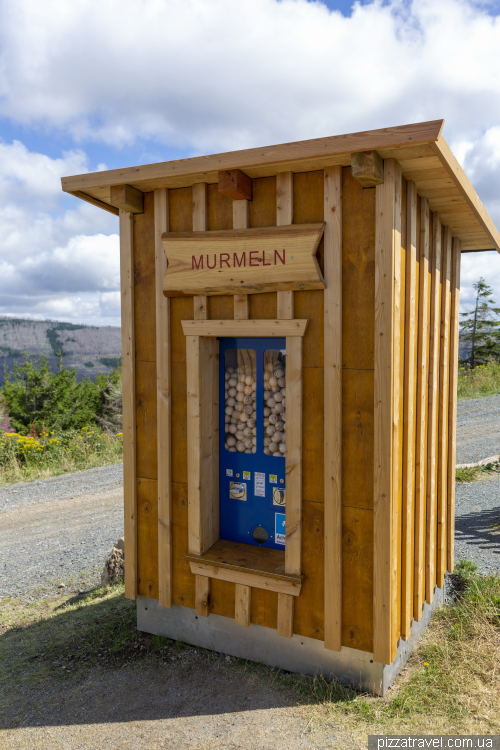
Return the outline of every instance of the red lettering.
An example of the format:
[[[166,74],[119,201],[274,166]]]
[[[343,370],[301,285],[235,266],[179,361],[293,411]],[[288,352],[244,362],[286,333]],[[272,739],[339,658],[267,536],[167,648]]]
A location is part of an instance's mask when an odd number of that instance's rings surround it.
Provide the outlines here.
[[[214,265],[212,266],[210,266],[209,261],[209,257],[207,254],[207,268],[210,269],[214,269],[216,266],[216,256],[214,253]]]
[[[230,267],[229,260],[230,256],[229,253],[221,253],[220,258],[220,266],[221,268],[223,263],[224,263],[228,266],[226,267]]]
[[[265,251],[263,251],[263,266],[270,266],[271,264],[271,262],[266,263],[265,258]]]
[[[249,260],[249,265],[252,266],[258,266],[259,264],[259,258],[255,259],[251,256],[258,255],[258,251],[251,251],[249,254],[250,262]],[[252,262],[255,260],[256,260],[256,262]]]
[[[284,266],[285,264],[285,249],[283,249],[283,257],[281,257],[281,256],[277,250],[275,250],[274,259],[274,264],[277,265],[277,258],[279,258],[279,259]]]
[[[203,255],[201,255],[199,260],[197,263],[195,256],[192,256],[192,270],[196,268],[197,269],[203,269]]]
[[[236,267],[237,264],[240,268],[242,265],[246,268],[246,253],[244,252],[243,251],[242,256],[240,261],[238,258],[237,252],[233,254],[233,267]]]

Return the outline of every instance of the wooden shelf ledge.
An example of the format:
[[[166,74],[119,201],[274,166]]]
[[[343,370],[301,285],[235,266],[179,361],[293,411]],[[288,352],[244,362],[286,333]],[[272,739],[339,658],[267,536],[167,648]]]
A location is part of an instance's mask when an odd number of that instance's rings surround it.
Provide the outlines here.
[[[181,321],[184,334],[213,337],[270,337],[274,336],[283,337],[303,337],[307,329],[309,319],[301,319],[257,320],[185,320]]]
[[[219,540],[206,552],[201,556],[188,554],[184,558],[190,562],[191,572],[195,575],[199,575],[284,594],[295,596],[299,596],[304,576],[285,574],[285,555],[284,551],[223,540]]]

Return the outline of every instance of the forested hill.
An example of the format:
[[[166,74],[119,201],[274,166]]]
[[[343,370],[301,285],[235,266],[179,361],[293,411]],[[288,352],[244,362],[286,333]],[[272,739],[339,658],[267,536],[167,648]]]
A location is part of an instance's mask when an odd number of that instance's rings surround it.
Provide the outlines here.
[[[44,355],[48,358],[51,366],[55,366],[61,353],[64,358],[64,364],[77,370],[78,380],[86,374],[92,378],[99,372],[105,372],[117,366],[121,358],[121,330],[118,326],[97,327],[54,321],[39,321],[0,317],[0,386],[3,382],[3,364],[9,372],[15,361],[22,362],[27,352],[29,356]]]
[[[24,319],[0,318],[0,357],[21,355],[27,352],[31,354],[57,355],[61,353],[65,355],[98,355],[121,356],[121,338],[120,327],[94,327],[55,321],[37,321]]]

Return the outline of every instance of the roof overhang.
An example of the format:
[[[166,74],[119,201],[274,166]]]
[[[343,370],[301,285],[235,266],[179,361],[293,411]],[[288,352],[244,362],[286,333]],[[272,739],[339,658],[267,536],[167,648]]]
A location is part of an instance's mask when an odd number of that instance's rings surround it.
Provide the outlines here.
[[[350,166],[352,153],[375,150],[383,158],[394,158],[400,162],[404,177],[415,182],[418,194],[428,199],[431,210],[439,214],[443,224],[450,226],[454,235],[461,239],[463,252],[486,250],[500,251],[500,235],[463,170],[441,134],[444,120],[427,122],[277,145],[92,173],[62,178],[62,190],[115,214],[123,207],[123,186],[130,186],[131,200],[140,206],[137,195],[163,187],[171,189],[191,186],[196,183],[217,183],[219,170],[239,169],[252,178],[270,176],[282,171],[302,172],[311,171],[334,165]]]

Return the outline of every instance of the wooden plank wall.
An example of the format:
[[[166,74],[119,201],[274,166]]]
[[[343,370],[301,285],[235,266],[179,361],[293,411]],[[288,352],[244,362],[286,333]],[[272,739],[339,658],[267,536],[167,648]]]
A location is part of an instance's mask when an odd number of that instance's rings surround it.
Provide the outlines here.
[[[449,239],[430,212],[427,201],[415,195],[413,183],[402,184],[403,220],[401,250],[395,269],[399,274],[399,285],[391,290],[400,303],[391,307],[389,326],[397,335],[390,357],[397,375],[398,402],[390,421],[391,453],[396,459],[387,474],[393,506],[382,511],[390,519],[387,534],[392,553],[391,572],[384,595],[388,603],[387,631],[395,646],[399,636],[407,637],[412,618],[419,620],[425,598],[432,600],[434,576],[438,585],[445,567],[451,569],[454,495],[454,429],[459,272],[460,248],[454,239],[443,279],[436,283],[437,254],[442,242],[449,247]],[[374,564],[374,547],[382,528],[374,532],[375,398],[375,268],[376,188],[362,190],[347,167],[342,169],[342,511],[342,608],[341,645],[374,652]],[[159,598],[158,550],[157,349],[155,318],[155,244],[154,195],[145,194],[144,213],[133,216],[134,280],[133,326],[136,332],[135,367],[137,539],[137,593]],[[294,633],[324,640],[324,577],[324,424],[329,415],[324,413],[324,294],[320,291],[294,292],[295,316],[311,320],[303,342],[303,383],[302,568],[305,578],[301,595],[295,600]],[[161,514],[171,513],[171,602],[194,608],[196,599],[195,579],[184,557],[188,549],[186,342],[180,321],[194,318],[193,298],[170,299],[171,436],[171,511],[166,501]],[[324,218],[324,175],[322,171],[293,175],[293,224],[320,221]],[[276,177],[254,179],[254,199],[243,208],[242,221],[252,227],[277,225]],[[206,228],[227,230],[233,226],[233,203],[213,185],[204,187]],[[168,191],[168,226],[171,231],[191,231],[193,224],[193,189],[182,188]],[[250,622],[277,628],[277,597],[256,588],[247,602]],[[265,293],[240,301],[235,313],[255,319],[277,319],[277,293]],[[211,581],[209,612],[235,618],[235,586],[227,581]],[[201,305],[208,317],[229,320],[235,317],[234,297],[211,297]],[[377,653],[382,661],[391,658],[393,648],[386,636]],[[429,382],[447,397],[447,407],[439,403]],[[168,580],[168,561],[163,561],[163,580]],[[317,254],[323,271],[324,243]],[[160,544],[160,549],[169,549],[168,533]],[[434,480],[426,468],[434,462]],[[439,449],[441,436],[445,438],[445,449]],[[438,532],[440,518],[446,530]],[[441,362],[448,349],[448,364]],[[415,404],[412,424],[410,403]]]

